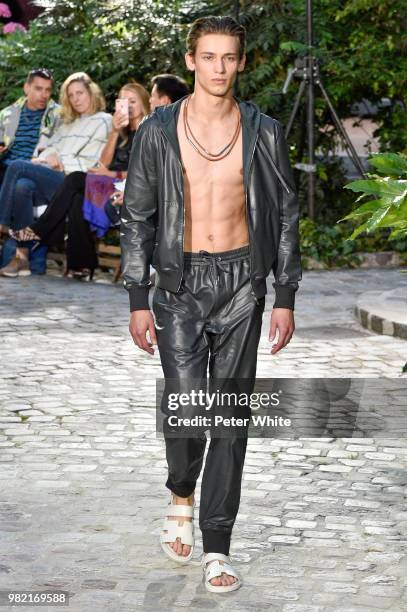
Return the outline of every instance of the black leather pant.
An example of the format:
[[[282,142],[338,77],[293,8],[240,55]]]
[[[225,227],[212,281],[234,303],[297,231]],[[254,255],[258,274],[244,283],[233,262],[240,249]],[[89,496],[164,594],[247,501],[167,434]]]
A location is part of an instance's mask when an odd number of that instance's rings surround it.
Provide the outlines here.
[[[165,379],[206,379],[209,364],[209,379],[250,379],[254,383],[265,298],[257,300],[251,291],[249,272],[249,246],[212,254],[205,251],[197,253],[185,253],[184,273],[180,291],[176,294],[156,286],[153,298],[153,305],[158,347]],[[241,482],[247,442],[247,431],[245,436],[233,437],[211,437],[202,480],[200,503],[199,525],[202,532],[204,552],[218,552],[229,555],[230,538],[240,503]],[[187,497],[193,492],[202,467],[207,438],[204,434],[197,437],[165,437],[168,468],[168,478],[166,486],[178,496]]]

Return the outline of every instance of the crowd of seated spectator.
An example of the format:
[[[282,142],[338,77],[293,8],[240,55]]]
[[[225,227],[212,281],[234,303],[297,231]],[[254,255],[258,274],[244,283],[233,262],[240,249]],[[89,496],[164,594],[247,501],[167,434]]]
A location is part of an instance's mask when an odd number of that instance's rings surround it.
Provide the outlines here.
[[[0,233],[14,241],[15,253],[7,263],[3,260],[0,275],[6,277],[30,276],[31,272],[30,260],[38,247],[54,247],[66,250],[66,275],[81,279],[91,279],[98,264],[95,240],[120,223],[120,209],[134,135],[142,119],[158,106],[170,104],[188,94],[188,88],[184,80],[174,75],[164,74],[152,77],[150,94],[141,84],[134,81],[127,82],[120,89],[113,114],[107,113],[105,99],[100,87],[84,72],[72,73],[62,84],[58,104],[52,99],[53,77],[50,71],[42,68],[30,71],[24,85],[24,96],[0,112]],[[36,211],[42,213],[36,219]]]

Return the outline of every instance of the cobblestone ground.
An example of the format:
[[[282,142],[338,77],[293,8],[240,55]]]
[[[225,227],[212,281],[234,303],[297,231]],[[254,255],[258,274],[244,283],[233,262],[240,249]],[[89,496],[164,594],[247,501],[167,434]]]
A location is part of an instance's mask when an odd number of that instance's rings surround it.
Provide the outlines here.
[[[35,277],[21,280],[0,279],[0,350],[1,368],[0,407],[0,589],[67,589],[71,595],[69,611],[201,610],[309,612],[398,611],[407,610],[406,505],[407,439],[249,439],[240,510],[230,551],[244,580],[244,588],[223,597],[205,592],[200,567],[181,567],[166,559],[159,546],[158,537],[168,493],[164,486],[166,472],[162,440],[155,435],[154,379],[161,376],[158,354],[151,358],[136,349],[129,338],[127,295],[123,289],[102,284],[89,284],[49,277]],[[407,360],[407,342],[391,337],[377,336],[360,327],[353,317],[353,306],[360,291],[393,288],[407,280],[395,269],[305,273],[298,297],[296,315],[297,333],[287,348],[275,356],[270,355],[265,323],[259,353],[258,377],[329,376],[400,377],[402,364]],[[268,297],[265,322],[273,303]],[[34,606],[14,608],[32,612]]]

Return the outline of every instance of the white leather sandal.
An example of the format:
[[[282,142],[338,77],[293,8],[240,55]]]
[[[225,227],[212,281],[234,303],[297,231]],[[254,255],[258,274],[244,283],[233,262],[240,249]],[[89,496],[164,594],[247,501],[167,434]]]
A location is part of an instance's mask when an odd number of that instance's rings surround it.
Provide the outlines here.
[[[236,590],[242,586],[242,580],[230,563],[229,556],[219,553],[207,553],[203,555],[202,563],[204,574],[204,580],[206,589],[211,592],[218,593],[224,593]],[[225,573],[236,578],[235,582],[229,585],[220,585],[218,586],[211,584],[210,580],[217,577],[221,577],[222,573]],[[223,560],[223,564],[218,562]]]
[[[179,563],[184,564],[188,563],[193,555],[194,545],[194,523],[193,518],[194,514],[195,500],[193,506],[185,505],[173,504],[171,495],[162,530],[160,536],[160,543],[163,550],[169,558]],[[180,538],[182,544],[191,546],[191,550],[188,556],[179,555],[167,544],[176,542],[177,538]],[[184,517],[190,517],[192,521],[185,521],[180,526],[177,519],[168,519],[169,516]]]

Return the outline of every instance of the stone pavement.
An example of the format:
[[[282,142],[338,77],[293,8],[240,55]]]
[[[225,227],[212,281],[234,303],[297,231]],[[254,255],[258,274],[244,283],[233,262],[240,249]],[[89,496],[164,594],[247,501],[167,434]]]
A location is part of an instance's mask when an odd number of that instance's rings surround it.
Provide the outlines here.
[[[407,509],[407,438],[371,439],[249,439],[240,510],[230,552],[244,580],[243,589],[226,596],[206,593],[199,567],[180,567],[163,556],[157,540],[168,495],[164,485],[166,474],[163,441],[155,435],[154,385],[161,372],[158,355],[152,358],[135,348],[127,332],[128,310],[126,291],[106,284],[88,284],[51,277],[34,277],[20,280],[0,279],[0,357],[1,361],[0,412],[0,589],[66,589],[71,595],[70,605],[58,609],[74,612],[130,612],[136,610],[202,610],[308,612],[400,612],[407,609]],[[266,333],[273,295],[268,298],[259,355],[258,377],[401,377],[401,369],[407,358],[407,342],[399,338],[376,335],[360,326],[352,313],[358,295],[364,290],[386,291],[407,282],[398,270],[306,271],[297,297],[296,334],[287,348],[272,357]],[[32,606],[5,608],[32,612]]]

